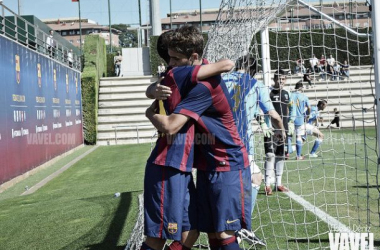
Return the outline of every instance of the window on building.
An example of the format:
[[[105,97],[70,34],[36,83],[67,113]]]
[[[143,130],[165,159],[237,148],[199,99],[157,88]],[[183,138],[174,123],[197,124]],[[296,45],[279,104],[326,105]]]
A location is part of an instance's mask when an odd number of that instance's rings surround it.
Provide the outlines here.
[[[62,36],[66,36],[67,35],[67,31],[62,31],[61,34]]]
[[[86,30],[86,34],[90,34],[94,32],[91,30]]]
[[[80,30],[77,30],[76,33],[78,35],[80,35]]]

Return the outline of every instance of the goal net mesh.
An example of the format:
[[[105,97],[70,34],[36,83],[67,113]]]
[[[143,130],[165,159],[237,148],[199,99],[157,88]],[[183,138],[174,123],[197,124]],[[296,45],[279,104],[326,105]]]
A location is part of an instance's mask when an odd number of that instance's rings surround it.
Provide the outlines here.
[[[238,0],[222,0],[216,22],[212,27],[209,33],[204,57],[213,62],[223,58],[228,58],[235,61],[242,56],[248,54],[253,55],[258,63],[258,72],[254,77],[259,81],[263,81],[266,88],[272,88],[274,71],[280,68],[288,72],[285,89],[292,93],[297,82],[303,82],[305,95],[309,98],[311,106],[316,106],[319,100],[327,100],[327,107],[320,113],[320,117],[314,125],[323,133],[324,139],[316,153],[318,157],[314,158],[310,157],[310,152],[315,142],[316,137],[309,135],[304,138],[302,150],[303,160],[297,160],[294,152],[285,163],[282,182],[290,191],[286,193],[274,191],[272,196],[265,196],[263,181],[252,216],[252,230],[267,246],[251,244],[243,240],[240,246],[245,249],[330,249],[329,233],[373,233],[375,249],[380,247],[380,199],[378,155],[377,141],[374,78],[371,38],[371,14],[365,1],[352,1],[348,0],[334,1]],[[256,121],[252,121],[253,135],[249,139],[254,141],[254,156],[256,163],[264,173],[265,155],[262,130]],[[321,63],[321,57],[332,58],[342,67],[334,72],[334,68],[329,71],[312,66],[313,54]],[[195,248],[208,248],[208,243],[206,234],[201,234]],[[304,73],[310,68],[314,72],[309,72],[310,83],[304,80]],[[141,229],[138,234],[134,234],[137,241],[141,242]],[[262,38],[267,29],[269,34],[266,42]],[[267,48],[269,58],[264,58],[262,53]],[[255,112],[256,107],[252,107],[243,113]],[[329,125],[339,116],[339,128],[336,123]],[[295,146],[296,140],[294,135],[291,146]],[[344,72],[345,65],[349,65],[348,71]],[[331,17],[337,21],[330,20],[327,16]]]

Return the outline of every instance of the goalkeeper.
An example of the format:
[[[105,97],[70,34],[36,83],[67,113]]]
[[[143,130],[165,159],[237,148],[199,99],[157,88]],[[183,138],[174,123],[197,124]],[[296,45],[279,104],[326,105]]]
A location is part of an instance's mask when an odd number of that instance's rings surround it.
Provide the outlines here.
[[[261,126],[264,132],[264,145],[266,157],[265,164],[265,195],[272,195],[271,179],[275,171],[276,180],[275,182],[277,191],[284,192],[288,192],[288,190],[282,183],[282,176],[284,167],[285,153],[285,137],[276,135],[274,137],[271,131],[271,121],[265,117],[265,121],[261,119]],[[274,73],[274,86],[269,95],[275,109],[281,118],[288,138],[294,133],[294,124],[292,120],[289,120],[289,115],[292,114],[293,110],[290,93],[284,89],[286,82],[286,74],[281,68]]]
[[[254,161],[254,138],[251,124],[253,120],[258,114],[258,108],[260,107],[264,114],[266,114],[271,117],[274,124],[277,128],[284,130],[282,120],[278,113],[275,111],[269,96],[269,89],[261,82],[253,78],[257,71],[257,63],[254,57],[249,55],[238,58],[235,67],[236,71],[231,73],[226,74],[222,77],[225,82],[232,101],[233,113],[239,134],[247,150],[251,168],[252,194],[252,212],[253,212],[256,199],[261,183],[262,177],[261,171]],[[242,228],[241,230],[237,232],[238,236],[254,244],[266,244],[256,237],[254,233]],[[266,129],[265,133],[270,133],[273,131]]]

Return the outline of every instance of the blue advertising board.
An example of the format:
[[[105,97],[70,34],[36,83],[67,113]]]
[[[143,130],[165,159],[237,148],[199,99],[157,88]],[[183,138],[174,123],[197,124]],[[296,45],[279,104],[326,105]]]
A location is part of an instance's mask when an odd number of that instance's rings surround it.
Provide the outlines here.
[[[76,147],[83,143],[80,76],[79,72],[48,57],[4,37],[0,35],[0,156],[0,184],[28,171],[63,153]]]

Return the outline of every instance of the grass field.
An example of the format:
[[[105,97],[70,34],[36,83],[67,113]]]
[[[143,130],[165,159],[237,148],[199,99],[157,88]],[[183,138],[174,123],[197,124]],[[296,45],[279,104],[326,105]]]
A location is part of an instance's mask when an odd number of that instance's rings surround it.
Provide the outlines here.
[[[6,193],[17,193],[11,189],[0,195],[0,249],[9,250],[32,249],[45,250],[58,249],[124,249],[128,237],[134,225],[137,212],[137,195],[142,192],[145,162],[150,152],[150,145],[142,145],[103,147],[99,148],[33,194],[25,196],[12,196]],[[116,192],[121,192],[120,198],[113,198]],[[21,182],[18,186],[25,186]]]
[[[18,196],[26,185],[30,186],[38,182],[38,178],[44,178],[42,173],[32,181],[27,179],[0,195],[0,249],[123,249],[135,223],[138,211],[138,194],[142,193],[144,169],[146,160],[150,152],[150,144],[100,147],[96,150],[33,194],[25,196]],[[302,161],[288,160],[286,164],[283,181],[295,194],[337,219],[353,230],[359,226],[370,225],[370,231],[375,234],[375,245],[380,246],[379,209],[379,190],[376,182],[378,177],[375,148],[375,129],[365,131],[367,136],[365,147],[362,134],[346,130],[325,131],[325,141],[321,148],[321,157]],[[267,242],[267,249],[319,249],[328,248],[328,233],[331,229],[327,223],[285,194],[279,192],[267,198],[261,190],[252,222],[257,235]],[[312,145],[312,136],[304,147],[304,155]],[[260,138],[257,137],[257,152],[260,153]],[[114,197],[115,192],[121,192],[119,199]],[[257,157],[260,166],[263,160]],[[61,161],[54,166],[64,165]]]

